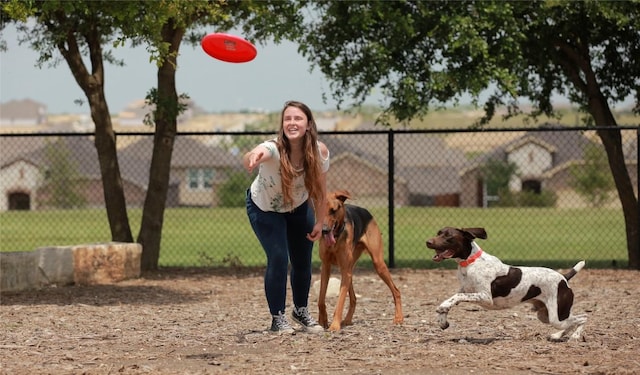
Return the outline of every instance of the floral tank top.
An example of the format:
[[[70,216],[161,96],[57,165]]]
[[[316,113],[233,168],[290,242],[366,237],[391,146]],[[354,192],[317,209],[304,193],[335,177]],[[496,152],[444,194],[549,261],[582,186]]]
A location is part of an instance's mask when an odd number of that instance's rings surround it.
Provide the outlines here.
[[[266,141],[261,144],[268,149],[271,157],[269,160],[260,164],[258,174],[252,183],[250,189],[251,198],[256,205],[263,211],[268,211],[284,213],[289,212],[303,204],[308,199],[309,195],[304,184],[304,174],[296,177],[293,182],[292,197],[293,203],[285,206],[280,174],[280,154],[274,141]],[[328,155],[326,159],[322,159],[322,171],[327,172],[330,164]]]

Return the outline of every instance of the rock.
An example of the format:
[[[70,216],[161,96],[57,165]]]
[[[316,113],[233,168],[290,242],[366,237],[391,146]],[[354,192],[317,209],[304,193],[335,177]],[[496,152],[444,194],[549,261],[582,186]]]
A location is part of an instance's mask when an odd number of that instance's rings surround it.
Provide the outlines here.
[[[340,279],[334,277],[330,277],[328,284],[326,298],[330,298],[339,296],[340,286]],[[320,280],[318,280],[314,282],[313,287],[314,291],[317,297],[319,295],[320,287]]]
[[[135,243],[124,243],[112,242],[72,246],[46,247],[40,248],[30,252],[5,252],[0,255],[0,288],[1,292],[34,289],[44,286],[53,285],[62,286],[72,284],[84,285],[101,284],[108,284],[139,277],[141,272],[140,267],[141,263],[142,245]]]
[[[134,243],[108,243],[104,244],[94,244],[74,246],[72,249],[73,254],[74,272],[73,277],[75,283],[81,285],[104,284],[108,284],[132,278],[136,278],[140,276],[140,265],[142,248],[140,244]]]

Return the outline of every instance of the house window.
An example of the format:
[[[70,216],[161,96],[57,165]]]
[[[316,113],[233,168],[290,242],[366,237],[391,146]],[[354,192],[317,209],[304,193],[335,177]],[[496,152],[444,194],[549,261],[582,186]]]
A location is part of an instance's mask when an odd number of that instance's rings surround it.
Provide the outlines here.
[[[203,172],[203,187],[208,190],[212,189],[213,185],[214,170],[210,169],[204,169]]]
[[[187,186],[192,190],[211,190],[213,186],[214,170],[209,168],[201,169],[193,168],[188,170],[187,175]]]

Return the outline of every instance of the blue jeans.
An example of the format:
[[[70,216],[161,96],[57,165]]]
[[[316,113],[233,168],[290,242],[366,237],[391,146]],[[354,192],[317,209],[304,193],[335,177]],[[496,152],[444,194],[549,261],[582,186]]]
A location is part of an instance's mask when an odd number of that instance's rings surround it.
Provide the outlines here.
[[[312,268],[311,264],[313,247],[313,242],[307,239],[306,235],[312,231],[315,221],[314,212],[310,205],[306,202],[291,212],[283,213],[262,211],[251,199],[248,192],[246,198],[247,215],[254,231],[265,252],[267,259],[267,266],[264,278],[264,288],[270,312],[273,316],[285,311],[288,268],[289,261],[291,263],[290,280],[293,302],[296,307],[307,307],[312,273]]]

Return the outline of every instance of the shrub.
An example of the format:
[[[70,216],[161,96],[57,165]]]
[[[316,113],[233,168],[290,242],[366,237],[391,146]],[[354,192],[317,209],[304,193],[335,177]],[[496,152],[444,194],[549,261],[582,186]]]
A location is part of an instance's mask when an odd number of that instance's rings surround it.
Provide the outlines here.
[[[228,180],[220,186],[219,191],[220,207],[241,207],[245,205],[245,191],[250,186],[252,179],[250,175],[243,171],[239,171],[230,173]]]
[[[554,207],[557,200],[557,195],[551,191],[543,191],[539,194],[529,191],[512,192],[510,191],[501,191],[499,194],[499,199],[495,204],[495,206],[502,207]]]

